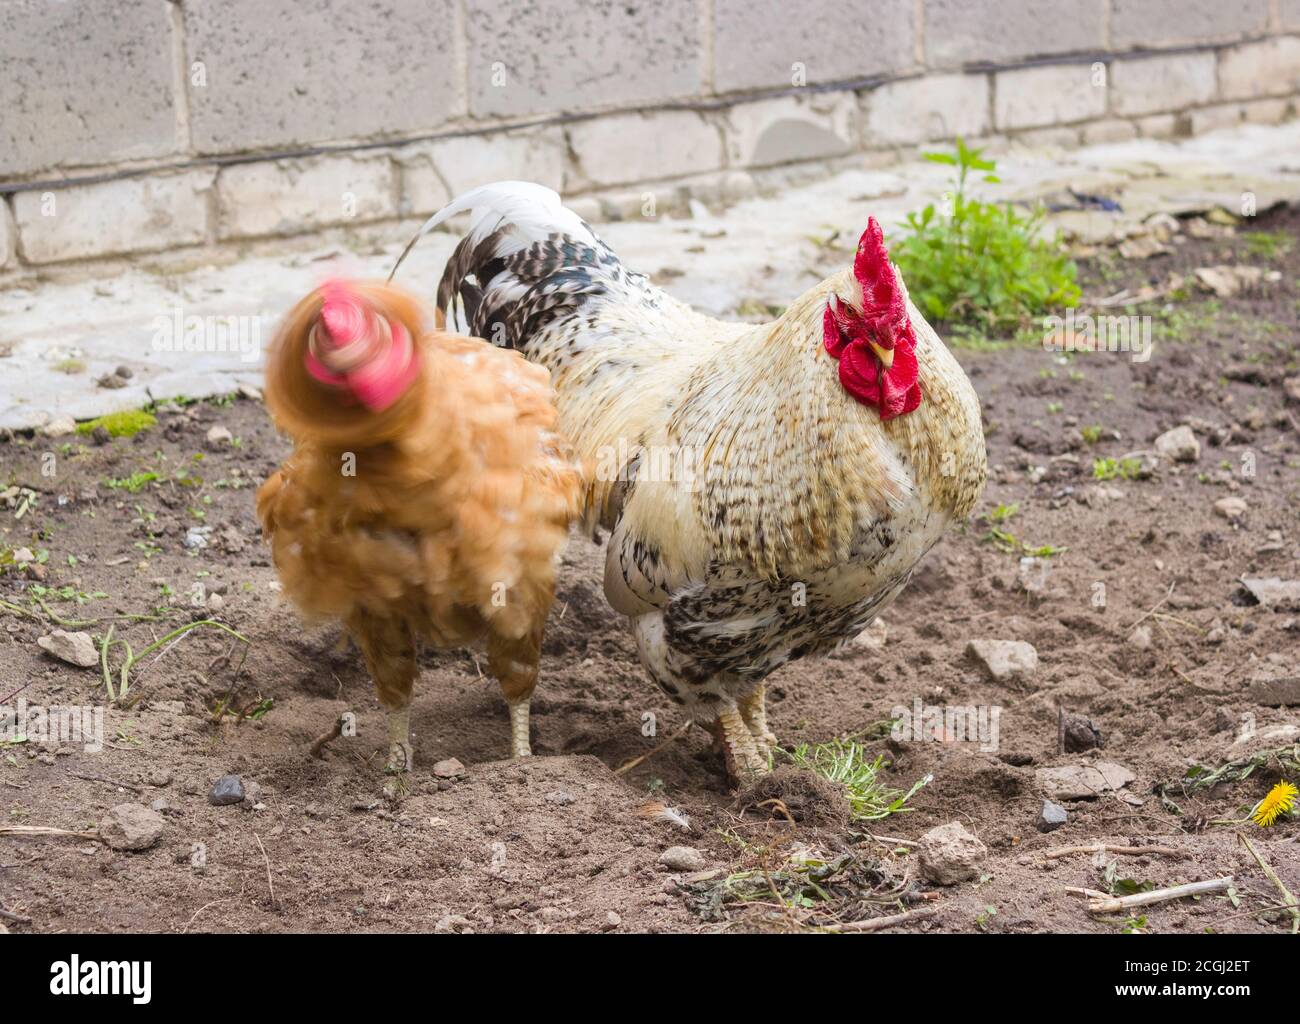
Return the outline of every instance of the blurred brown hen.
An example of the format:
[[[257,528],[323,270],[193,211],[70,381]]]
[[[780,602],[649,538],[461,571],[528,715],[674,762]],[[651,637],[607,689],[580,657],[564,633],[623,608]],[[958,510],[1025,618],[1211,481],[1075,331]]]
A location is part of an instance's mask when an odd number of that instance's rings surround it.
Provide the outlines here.
[[[552,602],[558,557],[578,504],[579,475],[555,426],[548,371],[482,341],[442,332],[417,300],[390,285],[333,281],[300,301],[283,323],[268,358],[266,401],[279,427],[293,438],[296,449],[258,491],[257,511],[286,595],[309,621],[338,620],[361,650],[388,716],[390,793],[400,792],[411,763],[409,712],[420,640],[445,648],[483,644],[510,708],[512,756],[529,755],[529,701],[537,679],[543,626]]]

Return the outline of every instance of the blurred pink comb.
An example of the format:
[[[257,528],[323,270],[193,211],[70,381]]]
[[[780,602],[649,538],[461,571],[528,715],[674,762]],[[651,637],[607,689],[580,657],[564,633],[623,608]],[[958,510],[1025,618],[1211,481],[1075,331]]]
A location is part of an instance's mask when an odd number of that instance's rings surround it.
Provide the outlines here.
[[[304,365],[313,378],[328,386],[346,390],[369,409],[379,413],[396,402],[411,384],[418,372],[418,356],[409,333],[401,323],[381,317],[344,281],[329,281],[320,290],[324,300],[319,321],[313,326],[304,357]]]

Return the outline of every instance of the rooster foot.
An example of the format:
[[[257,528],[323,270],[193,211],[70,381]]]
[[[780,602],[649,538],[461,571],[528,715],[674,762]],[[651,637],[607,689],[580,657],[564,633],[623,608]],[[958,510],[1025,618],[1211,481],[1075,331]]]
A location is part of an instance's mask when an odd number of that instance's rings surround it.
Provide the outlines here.
[[[530,744],[529,733],[529,718],[530,704],[528,699],[523,700],[509,705],[511,732],[511,757],[516,758],[527,757],[532,755]]]
[[[761,683],[753,692],[738,702],[738,708],[745,726],[752,736],[759,754],[770,764],[779,744],[777,738],[768,726],[765,707],[765,687]]]
[[[714,738],[715,749],[720,749],[723,754],[729,778],[735,783],[740,784],[771,771],[769,758],[761,751],[736,705],[732,704],[721,709],[715,721],[708,727]]]

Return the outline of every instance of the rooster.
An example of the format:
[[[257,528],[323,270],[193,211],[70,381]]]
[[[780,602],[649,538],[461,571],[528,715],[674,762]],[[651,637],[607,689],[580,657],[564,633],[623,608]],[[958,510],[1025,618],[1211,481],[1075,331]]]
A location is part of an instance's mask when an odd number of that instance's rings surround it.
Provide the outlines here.
[[[776,321],[758,325],[720,321],[694,311],[630,270],[552,190],[530,183],[504,182],[471,189],[433,216],[413,240],[456,213],[471,211],[471,225],[446,266],[437,293],[439,310],[463,314],[475,333],[520,352],[552,371],[562,430],[594,472],[583,497],[588,526],[609,530],[603,588],[612,607],[630,617],[642,665],[662,690],[714,735],[734,781],[768,771],[777,741],[766,720],[764,679],[787,662],[831,649],[862,631],[893,601],[948,525],[969,515],[986,481],[986,455],[977,395],[956,360],[910,301],[874,218],[870,219],[851,264],[798,297]]]
[[[430,326],[428,311],[414,298],[389,285],[333,281],[308,295],[285,318],[269,355],[265,397],[277,424],[295,439],[294,452],[259,490],[256,508],[286,595],[308,619],[340,621],[362,652],[389,720],[388,797],[401,795],[412,761],[409,716],[420,638],[442,648],[483,643],[510,708],[512,756],[529,755],[529,701],[537,679],[543,624],[552,603],[557,560],[580,497],[581,477],[554,425],[556,416],[546,370],[481,340],[450,335]]]

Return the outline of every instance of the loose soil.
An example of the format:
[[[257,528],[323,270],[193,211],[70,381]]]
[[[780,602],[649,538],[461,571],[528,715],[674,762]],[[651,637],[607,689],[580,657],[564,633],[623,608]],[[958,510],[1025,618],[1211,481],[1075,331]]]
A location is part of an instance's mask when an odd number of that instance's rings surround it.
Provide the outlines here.
[[[31,613],[0,612],[0,704],[104,705],[102,675],[52,659],[36,644],[54,625],[32,598],[34,584],[52,613],[141,648],[193,618],[216,617],[250,642],[200,627],[134,667],[127,708],[109,708],[103,752],[72,744],[11,743],[0,748],[0,824],[90,829],[117,803],[163,801],[166,830],[152,849],[120,853],[93,839],[0,836],[0,906],[31,922],[5,921],[10,931],[670,931],[788,929],[920,908],[937,911],[902,930],[1288,932],[1290,920],[1260,914],[1279,896],[1235,838],[1244,829],[1292,890],[1300,893],[1300,822],[1233,826],[1279,777],[1266,767],[1242,781],[1187,795],[1179,784],[1190,765],[1211,765],[1296,740],[1300,712],[1252,702],[1251,680],[1297,674],[1300,614],[1253,605],[1240,576],[1300,576],[1300,407],[1287,403],[1282,378],[1297,375],[1300,213],[1284,210],[1232,238],[1192,241],[1142,263],[1095,259],[1083,267],[1087,295],[1107,295],[1209,264],[1242,262],[1280,271],[1281,280],[1222,301],[1190,290],[1152,308],[1156,350],[1146,364],[1119,353],[1062,355],[1027,348],[958,352],[984,402],[992,476],[979,512],[1019,506],[998,529],[1054,556],[1029,563],[990,538],[990,522],[977,518],[936,547],[886,618],[883,649],[861,642],[781,670],[768,681],[771,724],[786,746],[857,734],[897,791],[931,775],[903,813],[870,823],[849,821],[841,793],[791,771],[738,799],[702,732],[693,730],[620,777],[612,770],[652,749],[684,721],[642,674],[626,624],[602,600],[600,548],[577,536],[568,547],[534,707],[534,759],[508,762],[506,708],[471,652],[427,653],[412,718],[416,763],[410,798],[391,810],[380,799],[384,719],[360,660],[333,629],[305,630],[279,598],[251,505],[255,487],[288,451],[256,399],[163,407],[157,426],[129,439],[14,437],[0,444],[0,487],[18,483],[39,492],[34,509],[0,509],[0,550],[28,547],[42,564],[3,567],[0,598]],[[1092,918],[1070,887],[1104,888],[1110,874],[1158,886],[1234,874],[1235,895],[1158,904],[1128,918]],[[898,742],[887,734],[893,708],[924,704],[1001,708],[998,750],[963,741]],[[1137,776],[1120,793],[1069,802],[1066,826],[1040,835],[1038,768],[1116,761]],[[978,879],[943,889],[923,880],[913,843],[930,827],[959,820],[989,848]],[[1093,461],[1148,450],[1159,432],[1188,422],[1202,443],[1196,464],[1163,464],[1146,478],[1095,480]],[[745,883],[781,869],[791,851],[847,861],[824,901]],[[1038,672],[1017,684],[991,683],[965,653],[974,638],[1027,640],[1038,650]],[[1104,739],[1098,751],[1058,751],[1059,708],[1090,718]],[[262,787],[257,807],[209,805],[211,783],[231,771]],[[1051,848],[1099,843],[1168,845],[1184,856],[1044,855]],[[668,846],[699,849],[706,869],[687,880],[658,863]],[[357,737],[336,740],[318,760],[308,749],[346,711],[356,715]],[[637,812],[650,799],[681,811],[690,827]],[[1247,502],[1239,521],[1215,513],[1213,503],[1231,495]],[[434,762],[456,757],[466,768],[459,778],[435,777]],[[219,610],[194,606],[195,584],[219,596]],[[1289,247],[1246,241],[1260,231],[1288,237]],[[136,493],[108,483],[156,472]],[[185,546],[191,527],[211,527],[200,549]],[[54,452],[55,476],[41,475],[45,452]],[[236,440],[207,442],[217,424]]]

